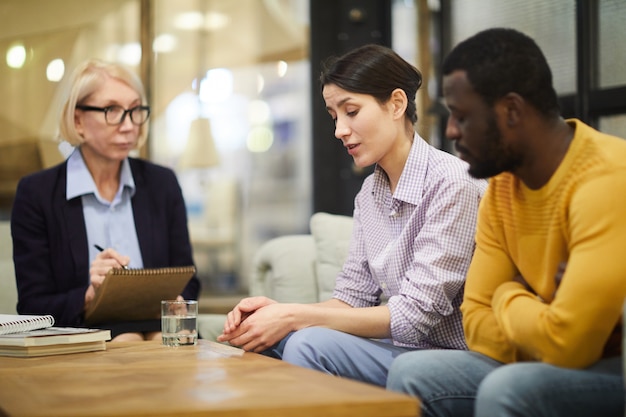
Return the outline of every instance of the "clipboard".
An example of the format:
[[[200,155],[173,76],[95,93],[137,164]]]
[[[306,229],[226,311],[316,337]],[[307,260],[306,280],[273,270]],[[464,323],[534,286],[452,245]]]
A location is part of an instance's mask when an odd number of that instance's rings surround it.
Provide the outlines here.
[[[177,267],[133,269],[112,269],[108,272],[102,285],[97,290],[94,298],[85,314],[85,324],[90,325],[111,322],[147,320],[160,319],[161,300],[175,299],[183,290],[196,271],[194,266]]]

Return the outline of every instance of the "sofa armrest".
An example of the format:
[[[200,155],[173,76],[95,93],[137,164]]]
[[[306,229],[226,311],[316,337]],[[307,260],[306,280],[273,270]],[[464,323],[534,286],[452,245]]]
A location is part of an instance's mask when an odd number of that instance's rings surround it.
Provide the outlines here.
[[[226,314],[198,314],[197,319],[197,331],[201,338],[207,340],[216,341],[217,336],[221,335],[226,319]]]
[[[316,255],[315,243],[311,235],[288,235],[272,239],[263,244],[254,257],[252,275],[249,290],[251,296],[266,296],[279,302],[312,303],[318,302],[318,288],[314,271]]]
[[[8,221],[0,221],[0,314],[17,314],[16,308],[17,304],[17,290],[14,266],[12,256],[12,240],[10,230],[10,225]]]

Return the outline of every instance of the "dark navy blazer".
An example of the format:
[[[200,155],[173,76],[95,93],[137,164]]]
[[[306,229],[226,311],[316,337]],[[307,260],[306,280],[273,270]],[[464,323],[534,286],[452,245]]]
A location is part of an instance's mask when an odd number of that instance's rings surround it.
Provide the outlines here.
[[[89,284],[89,272],[88,245],[81,198],[66,200],[67,161],[54,167],[32,174],[21,179],[18,185],[11,216],[11,230],[13,241],[13,254],[18,292],[17,312],[21,314],[52,314],[55,319],[55,326],[79,326],[83,324],[84,296]],[[137,190],[131,201],[138,240],[145,268],[193,265],[192,251],[188,233],[186,210],[181,190],[173,170],[140,159],[128,158]],[[189,282],[182,294],[185,299],[198,299],[200,287],[200,281],[194,276]]]

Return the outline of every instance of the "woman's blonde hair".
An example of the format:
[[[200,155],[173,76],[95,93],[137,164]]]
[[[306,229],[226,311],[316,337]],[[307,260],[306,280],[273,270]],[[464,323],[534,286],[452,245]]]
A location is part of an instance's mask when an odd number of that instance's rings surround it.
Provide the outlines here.
[[[84,62],[75,69],[72,78],[69,95],[62,109],[59,126],[59,133],[60,139],[65,140],[73,146],[78,146],[84,142],[84,138],[77,132],[75,124],[75,110],[77,105],[84,104],[84,101],[100,87],[105,80],[107,76],[118,80],[126,84],[138,93],[142,104],[145,105],[146,101],[145,91],[142,83],[138,76],[132,71],[124,66],[116,63],[110,63],[95,59],[91,59]],[[139,148],[147,141],[149,123],[145,123],[139,126],[139,135],[136,148]]]

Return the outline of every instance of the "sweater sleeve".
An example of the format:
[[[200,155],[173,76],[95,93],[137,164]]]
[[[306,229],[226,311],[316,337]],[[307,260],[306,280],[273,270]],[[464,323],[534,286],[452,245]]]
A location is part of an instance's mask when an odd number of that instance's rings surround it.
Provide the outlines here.
[[[623,251],[626,246],[626,218],[622,212],[626,204],[626,174],[613,172],[597,176],[579,187],[569,206],[569,256],[565,273],[554,298],[550,303],[543,303],[515,283],[509,283],[498,288],[493,297],[493,310],[498,318],[499,326],[509,340],[534,359],[559,366],[574,368],[585,368],[601,358],[606,344],[619,321],[626,293],[626,264],[623,260]]]
[[[498,322],[492,304],[492,299],[496,291],[503,283],[511,282],[516,273],[516,268],[500,240],[496,238],[492,222],[493,218],[489,213],[494,197],[493,193],[489,187],[487,193],[481,202],[478,215],[476,241],[476,248],[468,271],[463,302],[461,308],[463,315],[463,326],[467,343],[470,350],[478,352],[504,363],[514,362],[516,355],[516,348],[510,341]]]

